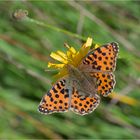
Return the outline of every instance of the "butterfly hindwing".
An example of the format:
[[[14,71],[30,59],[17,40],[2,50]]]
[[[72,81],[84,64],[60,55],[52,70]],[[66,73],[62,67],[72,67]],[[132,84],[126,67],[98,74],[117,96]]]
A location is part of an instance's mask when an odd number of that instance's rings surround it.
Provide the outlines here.
[[[118,44],[114,42],[110,43],[106,45],[104,45],[90,52],[89,53],[83,60],[82,63],[83,67],[82,65],[81,69],[85,69],[85,71],[91,71],[92,73],[92,69],[94,71],[114,71],[116,66],[116,60],[118,52],[119,51]]]
[[[99,96],[95,94],[95,95],[91,97],[89,96],[85,96],[80,94],[80,91],[79,93],[75,87],[72,94],[71,104],[71,108],[70,109],[77,114],[81,115],[85,115],[90,113],[96,109],[100,102],[100,100]]]
[[[55,83],[51,89],[47,94],[45,94],[40,103],[38,108],[39,112],[43,113],[44,114],[50,114],[54,112],[64,112],[68,111],[69,107],[69,91],[66,87],[66,81],[65,79],[61,79],[61,80]]]
[[[90,74],[92,77],[96,77],[97,79],[97,91],[98,93],[103,95],[104,96],[108,96],[109,94],[110,93],[111,93],[114,87],[116,82],[115,81],[115,76],[111,73],[92,73]]]

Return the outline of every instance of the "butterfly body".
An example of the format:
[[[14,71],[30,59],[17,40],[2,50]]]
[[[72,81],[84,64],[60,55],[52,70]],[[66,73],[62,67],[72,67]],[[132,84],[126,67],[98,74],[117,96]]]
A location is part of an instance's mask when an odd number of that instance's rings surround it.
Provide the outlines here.
[[[91,76],[83,71],[81,71],[81,69],[77,67],[75,67],[72,65],[67,65],[67,67],[69,75],[69,83],[70,87],[74,87],[79,91],[81,92],[81,95],[91,96],[95,95],[96,91],[96,78],[91,77]]]
[[[98,94],[100,94],[104,96],[108,96],[109,92],[110,94],[113,89],[115,84],[115,77],[113,73],[114,69],[115,70],[118,51],[118,47],[117,43],[113,42],[102,46],[94,50],[92,50],[82,59],[80,65],[76,66],[70,64],[66,64],[65,66],[68,72],[68,74],[57,81],[56,82],[48,92],[43,97],[38,108],[39,111],[44,114],[50,114],[56,112],[65,112],[69,110],[71,110],[76,113],[80,115],[83,115],[91,113],[92,111],[96,109],[100,102],[100,98]]]

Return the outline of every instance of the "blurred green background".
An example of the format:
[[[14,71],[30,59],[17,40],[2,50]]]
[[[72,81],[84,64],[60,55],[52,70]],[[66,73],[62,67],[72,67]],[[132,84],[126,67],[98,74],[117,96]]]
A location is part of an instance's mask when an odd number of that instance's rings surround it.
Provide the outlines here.
[[[37,1],[28,1],[0,1],[0,138],[15,139],[31,138],[66,139],[94,138],[99,139],[107,138],[112,139],[118,138],[122,139],[127,138],[140,138],[140,2],[131,0],[125,1],[74,1],[45,1],[41,2]],[[62,45],[66,42],[74,47],[78,50],[84,40],[79,39],[75,36],[68,33],[64,33],[55,29],[48,28],[41,26],[29,21],[18,21],[13,19],[11,15],[16,9],[26,9],[29,13],[29,17],[39,21],[61,29],[77,34],[83,37],[93,37],[94,41],[103,44],[114,41],[118,42],[120,47],[119,57],[117,63],[117,67],[115,73],[117,82],[114,90],[115,95],[110,98],[103,98],[98,108],[91,114],[84,116],[77,115],[72,112],[64,113],[57,113],[45,116],[36,111],[42,97],[51,86],[53,72],[45,72],[44,69],[47,68],[47,63],[50,59],[49,56],[50,52],[58,50],[66,51],[66,48]]]

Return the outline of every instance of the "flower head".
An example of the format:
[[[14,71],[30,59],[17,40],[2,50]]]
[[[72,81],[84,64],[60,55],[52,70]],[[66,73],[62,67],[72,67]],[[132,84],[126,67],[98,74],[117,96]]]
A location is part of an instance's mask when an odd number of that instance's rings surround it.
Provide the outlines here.
[[[76,67],[80,64],[81,60],[85,57],[91,48],[92,42],[92,38],[87,38],[87,39],[86,43],[83,44],[79,51],[76,51],[75,48],[71,47],[67,44],[64,45],[68,48],[68,49],[66,53],[66,54],[61,51],[52,52],[50,55],[53,59],[58,61],[61,63],[53,63],[49,62],[48,64],[48,68],[52,68],[60,70],[59,71],[57,75],[55,75],[55,78],[60,78],[68,74],[67,68],[66,65],[74,65],[72,66]],[[95,48],[99,47],[96,43]]]

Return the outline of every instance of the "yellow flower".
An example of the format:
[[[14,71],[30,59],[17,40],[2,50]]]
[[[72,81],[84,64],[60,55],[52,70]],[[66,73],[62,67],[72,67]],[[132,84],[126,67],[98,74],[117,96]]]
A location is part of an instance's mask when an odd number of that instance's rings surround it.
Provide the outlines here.
[[[85,44],[83,44],[79,51],[76,51],[75,48],[71,47],[67,44],[64,45],[68,48],[68,49],[66,53],[66,54],[61,51],[58,51],[54,53],[53,51],[50,55],[54,60],[60,61],[59,62],[61,63],[53,63],[49,62],[48,64],[48,68],[52,68],[60,70],[59,71],[57,75],[55,75],[55,78],[60,78],[68,74],[67,68],[64,66],[68,64],[75,66],[73,67],[77,67],[80,62],[81,62],[82,58],[86,56],[90,49],[92,44],[92,38],[87,38],[87,40]],[[95,48],[99,47],[96,43]]]

